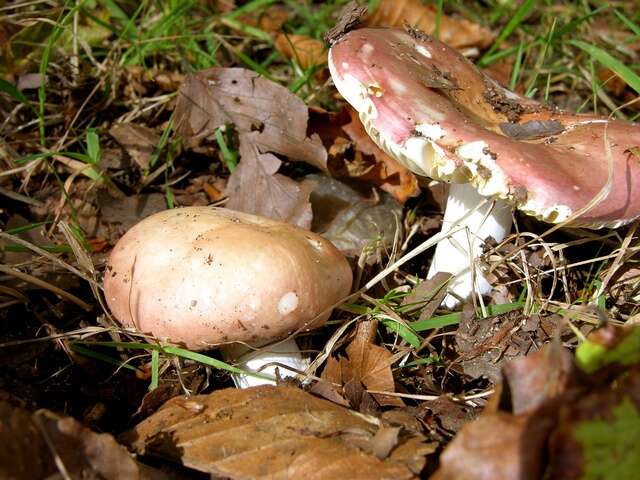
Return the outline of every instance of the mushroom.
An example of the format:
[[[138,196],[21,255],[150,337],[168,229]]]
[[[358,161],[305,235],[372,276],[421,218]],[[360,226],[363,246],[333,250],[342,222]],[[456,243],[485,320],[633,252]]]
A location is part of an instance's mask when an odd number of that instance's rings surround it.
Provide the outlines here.
[[[357,110],[368,133],[379,146],[418,175],[451,183],[443,226],[457,224],[457,230],[449,238],[438,243],[429,276],[438,271],[447,271],[457,276],[445,305],[454,306],[458,298],[467,298],[472,292],[487,293],[490,287],[481,274],[475,275],[479,283],[472,285],[474,258],[481,253],[484,241],[490,236],[500,242],[511,228],[513,205],[528,214],[550,223],[562,223],[593,228],[616,227],[640,217],[640,160],[636,147],[640,146],[640,128],[638,124],[559,110],[520,96],[502,87],[480,71],[458,52],[430,36],[411,28],[407,30],[366,28],[348,32],[334,42],[329,53],[329,65],[333,80],[339,92]]]
[[[104,280],[105,297],[112,314],[122,325],[195,350],[209,349],[220,344],[239,342],[257,347],[282,339],[296,332],[314,329],[325,323],[334,304],[349,293],[352,281],[352,272],[346,259],[329,241],[313,233],[286,223],[221,208],[201,207],[189,207],[163,211],[146,218],[130,229],[118,242],[110,254]],[[239,363],[256,370],[266,362],[278,361],[298,369],[306,367],[292,338],[250,358],[239,359]],[[234,378],[239,385],[255,384],[256,378]]]

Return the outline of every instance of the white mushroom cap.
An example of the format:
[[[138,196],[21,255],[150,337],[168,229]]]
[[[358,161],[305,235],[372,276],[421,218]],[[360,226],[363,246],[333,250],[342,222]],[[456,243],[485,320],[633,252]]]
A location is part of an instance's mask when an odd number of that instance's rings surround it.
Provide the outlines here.
[[[108,262],[104,283],[106,300],[113,314],[123,325],[190,348],[203,349],[219,343],[238,341],[258,345],[282,338],[295,331],[317,328],[327,320],[331,306],[350,292],[352,273],[347,261],[330,242],[315,234],[285,223],[225,209],[205,207],[190,207],[164,211],[148,217],[129,230],[114,247]]]

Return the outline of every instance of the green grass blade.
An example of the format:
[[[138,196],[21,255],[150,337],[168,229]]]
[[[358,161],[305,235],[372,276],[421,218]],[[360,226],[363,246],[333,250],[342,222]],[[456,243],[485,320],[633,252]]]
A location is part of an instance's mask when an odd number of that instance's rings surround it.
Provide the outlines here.
[[[637,36],[640,36],[640,26],[639,26],[630,19],[623,14],[623,13],[616,9],[614,13],[619,20],[631,31]]]
[[[410,325],[416,332],[420,332],[437,328],[458,324],[461,318],[461,312],[457,312],[449,314],[435,317],[424,320],[420,320],[410,323]],[[517,302],[513,303],[487,306],[486,309],[489,316],[492,316],[507,313],[524,307],[524,302]],[[481,315],[480,309],[478,309],[475,315]]]
[[[273,377],[266,375],[241,369],[224,362],[208,356],[178,347],[173,347],[169,346],[162,349],[166,353],[175,355],[179,357],[189,359],[215,368],[224,370],[241,375],[246,375],[266,380],[273,380]]]
[[[266,32],[258,28],[243,23],[234,19],[224,17],[221,19],[221,23],[226,26],[240,32],[253,37],[259,40],[261,40],[270,44],[272,43],[272,37]]]
[[[399,368],[404,368],[425,365],[431,365],[443,362],[438,355],[431,355],[429,357],[423,358],[412,361],[405,364]]]
[[[1,78],[0,79],[0,92],[4,92],[20,102],[27,105],[30,105],[29,101],[25,95],[12,84]]]
[[[423,339],[416,333],[409,328],[402,324],[396,321],[392,320],[388,318],[379,318],[385,326],[389,331],[398,335],[413,347],[418,349],[422,343]]]
[[[593,57],[593,59],[597,61],[614,72],[639,94],[640,94],[640,76],[619,60],[615,58],[605,51],[595,46],[580,40],[570,40],[568,43],[584,51]]]
[[[161,153],[167,145],[170,134],[173,132],[173,124],[174,114],[172,113],[162,134],[159,140],[158,144],[154,149],[149,161],[149,168],[153,168],[160,157]]]
[[[501,44],[509,37],[528,16],[536,5],[536,0],[525,0],[519,7],[514,14],[511,19],[503,29],[498,36],[487,53],[477,62],[483,67],[488,65],[487,58],[496,51]]]
[[[566,34],[570,33],[579,34],[575,31],[580,25],[593,17],[598,15],[604,10],[608,9],[610,7],[608,5],[604,5],[580,17],[572,20],[566,24],[556,29],[551,39],[552,41],[556,41]]]
[[[45,225],[51,224],[51,221],[45,221],[41,222],[37,222],[9,229],[3,232],[12,235],[16,235],[30,231]]]
[[[49,38],[43,52],[39,67],[39,72],[42,76],[42,78],[46,78],[50,60],[53,48],[63,32],[66,24],[70,22],[76,12],[81,5],[80,1],[76,6],[72,8],[61,18],[56,22],[56,26]],[[44,119],[45,115],[46,89],[46,82],[42,82],[38,90],[38,112],[40,143],[43,147],[45,144],[45,126]],[[67,1],[61,11],[64,12],[68,5],[76,2]]]
[[[99,138],[97,134],[94,129],[89,129],[86,136],[87,150],[88,161],[94,165],[98,165],[100,158],[100,145]]]
[[[231,373],[250,376],[266,380],[273,380],[273,377],[267,375],[241,369],[233,366],[227,363],[209,356],[178,347],[170,346],[164,346],[148,343],[132,342],[98,341],[96,342],[75,342],[76,344],[93,345],[117,348],[149,350],[176,356],[198,362],[211,367],[227,371]]]
[[[513,68],[512,73],[510,80],[509,87],[510,90],[515,91],[518,81],[522,67],[522,63],[524,52],[524,42],[520,42],[519,46],[517,51],[516,58]]]
[[[154,390],[158,387],[159,383],[159,350],[152,350],[151,371],[151,375],[152,373],[151,382],[149,388],[150,391]]]
[[[250,12],[262,9],[265,9],[271,5],[277,2],[277,0],[252,0],[241,6],[236,8],[224,16],[227,19],[231,19],[236,18]]]
[[[225,138],[223,133],[222,128],[217,128],[214,133],[216,141],[221,152],[225,163],[229,171],[233,173],[237,166],[238,160],[238,153],[229,149]]]
[[[129,370],[136,372],[139,370],[129,363],[123,362],[112,357],[101,353],[97,352],[85,347],[77,342],[71,342],[70,344],[71,350],[80,355],[85,356],[91,358]]]

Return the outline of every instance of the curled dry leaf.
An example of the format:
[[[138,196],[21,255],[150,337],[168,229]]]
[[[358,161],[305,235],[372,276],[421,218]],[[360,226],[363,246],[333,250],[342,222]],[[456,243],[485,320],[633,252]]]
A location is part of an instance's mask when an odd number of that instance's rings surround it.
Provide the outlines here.
[[[108,133],[121,145],[140,168],[145,169],[149,168],[150,160],[152,155],[160,140],[160,138],[153,129],[144,126],[131,123],[123,123],[112,126]]]
[[[367,133],[358,116],[358,112],[348,106],[348,111],[352,122],[342,126],[342,130],[349,136],[356,149],[356,158],[352,162],[346,161],[344,163],[348,176],[372,183],[391,194],[399,201],[403,203],[410,197],[416,196],[421,192],[414,174],[396,160],[388,155],[377,146]],[[341,149],[338,142],[331,150],[336,153]]]
[[[283,26],[292,14],[292,10],[288,6],[275,4],[265,8],[259,8],[240,17],[241,23],[255,27],[265,32],[273,34],[281,30]]]
[[[99,434],[91,431],[72,418],[58,416],[49,411],[42,410],[32,414],[24,409],[16,408],[5,402],[0,403],[0,478],[13,479],[26,479],[51,478],[60,472],[54,459],[54,453],[67,471],[66,478],[101,479],[105,480],[132,479],[141,478],[138,466],[124,447],[120,446],[111,435],[105,433]]]
[[[312,213],[309,198],[313,185],[308,182],[299,183],[283,175],[276,173],[282,163],[276,156],[270,153],[260,153],[257,143],[258,132],[240,134],[240,151],[241,161],[229,179],[226,190],[229,200],[226,206],[230,209],[258,215],[287,222],[307,229],[311,228]]]
[[[329,357],[321,378],[332,383],[344,386],[344,396],[348,398],[352,406],[357,407],[366,411],[362,404],[364,393],[361,388],[362,384],[369,390],[376,391],[395,392],[395,386],[391,365],[393,354],[383,346],[374,345],[372,336],[375,332],[375,322],[361,322],[358,326],[355,337],[346,349],[347,357]],[[380,406],[404,406],[403,402],[399,397],[377,394],[371,395]]]
[[[554,424],[558,405],[571,395],[573,383],[567,379],[576,372],[571,361],[571,356],[557,341],[530,356],[513,361],[505,373],[505,384],[496,388],[497,392],[477,420],[463,426],[454,439],[447,447],[441,457],[441,465],[435,477],[436,480],[463,479],[539,479],[544,467],[544,445]],[[535,393],[534,399],[528,397]]]
[[[513,361],[503,369],[503,383],[499,385],[479,419],[464,426],[442,454],[440,467],[434,478],[440,480],[513,478],[526,479],[551,478],[556,479],[617,479],[636,478],[640,456],[640,383],[638,347],[640,328],[618,328],[610,326],[595,331],[579,348],[575,358],[556,340],[530,356]]]
[[[115,198],[103,190],[99,190],[96,199],[100,212],[97,227],[95,230],[95,234],[108,240],[114,244],[126,231],[145,217],[166,209],[166,201],[163,195],[159,193],[143,194],[139,194],[123,198]]]
[[[550,344],[535,354],[507,363],[502,370],[505,388],[501,390],[510,405],[510,410],[515,414],[531,414],[562,397],[565,393],[578,388],[578,375],[571,354],[565,349],[561,347],[558,339],[554,339]]]
[[[454,275],[447,272],[438,272],[433,276],[423,281],[413,288],[409,294],[403,299],[402,304],[405,308],[420,309],[420,314],[418,320],[422,321],[430,319],[434,314],[446,296],[447,286]]]
[[[367,17],[365,22],[368,26],[401,27],[406,23],[429,34],[433,34],[436,28],[437,11],[434,5],[424,5],[421,0],[382,0],[377,8]],[[453,17],[444,14],[440,15],[440,40],[455,48],[461,49],[474,47],[485,48],[489,46],[495,38],[495,34],[490,30],[485,28],[480,25],[465,19]]]
[[[346,256],[359,257],[365,247],[370,247],[374,245],[384,248],[391,247],[402,217],[402,206],[389,195],[385,194],[371,198],[364,197],[361,193],[338,180],[321,174],[312,174],[304,178],[315,185],[310,197],[313,211],[313,219],[312,230],[330,241]]]
[[[304,102],[284,87],[262,77],[252,71],[240,68],[212,68],[188,76],[179,92],[175,113],[176,131],[191,145],[203,139],[211,139],[216,129],[226,125],[233,124],[239,133],[258,132],[255,138],[255,143],[261,153],[269,152],[285,156],[294,161],[304,161],[322,170],[326,170],[326,151],[317,134],[307,138],[308,111]]]
[[[320,66],[327,63],[327,51],[325,45],[322,41],[303,35],[285,34],[281,33],[276,36],[274,44],[275,48],[283,55],[288,58],[296,60],[303,70],[313,66]]]
[[[495,412],[490,414],[481,416],[478,420],[466,425],[444,451],[440,457],[441,467],[432,478],[436,480],[484,480],[509,479],[530,480],[539,479],[543,468],[542,450],[553,421],[546,419],[532,419],[527,415],[516,416],[503,412]]]
[[[262,386],[245,389],[225,389],[206,395],[191,396],[189,400],[178,398],[171,399],[156,413],[123,436],[123,440],[139,453],[157,456],[179,462],[190,468],[231,479],[277,479],[296,478],[315,479],[356,478],[368,479],[375,478],[414,479],[424,466],[425,455],[433,450],[432,446],[425,443],[423,438],[407,432],[382,431],[379,420],[349,410],[291,387]],[[412,447],[409,453],[402,448],[408,444]]]

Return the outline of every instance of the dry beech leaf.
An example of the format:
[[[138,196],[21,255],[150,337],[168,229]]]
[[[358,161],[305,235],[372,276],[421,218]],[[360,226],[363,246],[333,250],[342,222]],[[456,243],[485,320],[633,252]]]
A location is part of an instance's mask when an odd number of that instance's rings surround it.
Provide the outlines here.
[[[210,394],[170,400],[156,413],[125,434],[123,438],[136,452],[172,460],[193,469],[230,479],[287,479],[300,478],[311,480],[344,478],[357,479],[387,478],[392,479],[416,479],[425,462],[425,455],[433,450],[434,446],[424,443],[424,438],[403,431],[394,439],[394,432],[384,431],[377,435],[382,426],[378,419],[349,410],[295,388],[285,387],[261,386],[245,389],[223,389]],[[409,453],[404,448],[405,444],[410,446]],[[377,458],[376,453],[385,459]]]
[[[432,5],[424,5],[421,0],[382,0],[377,8],[366,18],[365,22],[368,26],[401,27],[406,23],[431,35],[435,31],[437,12],[436,7]],[[455,48],[461,49],[474,47],[485,48],[489,46],[495,38],[495,33],[471,21],[442,14],[440,18],[440,40]]]
[[[350,116],[348,110],[344,108],[337,112],[331,112],[317,106],[309,106],[309,112],[310,116],[309,121],[309,131],[318,134],[326,148],[330,148],[338,136],[344,136],[342,126],[350,121]]]
[[[42,410],[33,414],[23,409],[16,408],[5,402],[0,403],[0,479],[30,479],[51,478],[59,472],[54,460],[53,451],[57,455],[67,471],[69,478],[114,480],[121,479],[136,479],[141,478],[138,466],[126,449],[118,444],[111,435],[104,433],[99,434],[91,431],[72,418],[58,416],[48,411]]]
[[[121,145],[140,168],[145,169],[149,168],[150,159],[154,151],[160,140],[160,138],[153,129],[144,126],[131,123],[116,124],[110,128],[109,134]]]
[[[311,227],[312,216],[311,205],[309,198],[313,185],[309,182],[299,183],[283,175],[276,173],[282,162],[271,153],[260,153],[257,143],[258,131],[240,135],[240,145],[239,149],[241,160],[228,181],[226,192],[229,198],[226,208],[284,221],[307,229]]]
[[[502,372],[505,386],[508,387],[508,395],[511,411],[516,414],[532,413],[577,387],[577,371],[574,365],[572,356],[566,349],[562,348],[558,339],[554,339],[543,349],[537,353],[508,363],[504,366]]]
[[[369,390],[378,391],[395,392],[395,385],[391,368],[391,361],[393,354],[384,347],[373,344],[373,336],[375,332],[375,322],[361,322],[357,328],[355,337],[346,349],[347,357],[342,357],[338,359],[329,356],[321,377],[324,380],[344,386],[345,394],[353,406],[358,406],[360,410],[367,411],[361,404],[363,392],[361,388],[362,384]],[[371,394],[380,406],[404,406],[403,402],[399,397],[377,394]]]
[[[418,320],[426,320],[431,318],[441,304],[447,292],[447,286],[453,275],[447,272],[437,272],[434,276],[421,282],[403,299],[402,304],[405,308],[420,309],[420,314]]]
[[[352,122],[342,126],[342,130],[348,135],[356,150],[356,154],[354,160],[346,160],[344,154],[351,144],[338,137],[330,150],[332,157],[331,167],[337,173],[375,184],[392,195],[399,201],[403,203],[409,198],[417,195],[421,192],[415,175],[394,159],[381,150],[371,139],[364,128],[354,108],[348,107],[348,111]]]
[[[303,70],[313,66],[320,66],[327,63],[327,53],[325,45],[322,41],[303,35],[285,34],[281,33],[276,36],[274,44],[275,48],[283,55],[288,58],[296,60]]]
[[[97,228],[95,234],[109,240],[110,242],[115,243],[127,230],[140,221],[150,215],[166,209],[166,200],[163,194],[159,193],[143,194],[138,194],[123,198],[115,198],[103,190],[99,190],[97,194],[97,201],[100,211]]]
[[[176,130],[189,144],[193,145],[206,138],[211,139],[216,129],[228,124],[233,124],[239,133],[257,132],[255,142],[261,153],[269,152],[285,156],[294,161],[304,161],[322,170],[326,170],[326,151],[317,135],[307,136],[308,109],[304,102],[284,87],[262,77],[252,71],[240,68],[212,68],[188,76],[179,92],[175,113]]]
[[[555,423],[559,406],[571,400],[577,391],[576,372],[570,353],[561,346],[559,342],[554,341],[532,355],[512,361],[503,371],[503,383],[498,385],[495,393],[478,419],[463,426],[454,439],[447,447],[441,457],[441,466],[434,478],[438,480],[515,478],[526,479],[539,479],[544,467],[545,443]]]
[[[214,0],[214,5],[218,12],[223,13],[227,13],[232,11],[237,7],[235,3],[235,0]]]
[[[268,7],[256,9],[255,11],[241,16],[240,19],[241,23],[255,27],[268,33],[275,33],[281,30],[283,26],[292,14],[292,10],[288,7],[283,5],[272,5]]]
[[[310,197],[313,211],[312,230],[332,242],[343,254],[353,257],[359,257],[365,247],[377,246],[381,249],[390,247],[393,242],[402,217],[402,206],[388,194],[366,196],[338,180],[321,174],[311,174],[303,178],[316,184]],[[369,257],[371,262],[377,261],[376,254]]]
[[[479,419],[464,426],[440,457],[441,466],[432,479],[437,480],[485,480],[508,479],[532,480],[541,478],[542,466],[542,454],[547,437],[553,422],[548,418],[532,418],[527,415],[515,416],[505,412],[494,412],[481,415]]]

